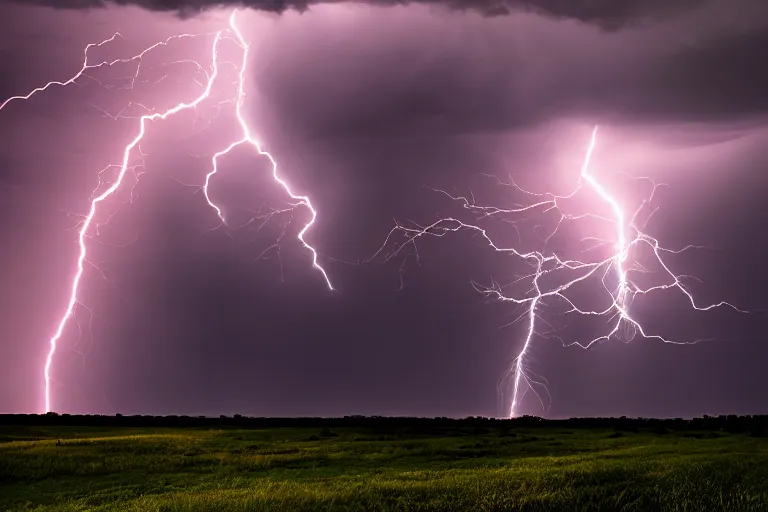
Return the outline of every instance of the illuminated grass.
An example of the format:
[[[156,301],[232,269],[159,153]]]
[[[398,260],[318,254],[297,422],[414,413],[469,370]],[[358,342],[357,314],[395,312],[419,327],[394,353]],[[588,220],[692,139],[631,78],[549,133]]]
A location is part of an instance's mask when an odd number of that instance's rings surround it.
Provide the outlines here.
[[[260,430],[40,428],[0,427],[0,486],[0,510],[221,511],[285,510],[446,511],[522,510],[731,511],[768,510],[768,439],[724,434],[715,438],[696,439],[675,434],[657,435],[646,433],[612,435],[612,431],[560,431],[555,429],[519,430],[513,437],[494,432],[472,435],[415,436],[404,432],[386,433],[339,428],[338,437],[321,437],[319,431],[304,429],[274,429]]]

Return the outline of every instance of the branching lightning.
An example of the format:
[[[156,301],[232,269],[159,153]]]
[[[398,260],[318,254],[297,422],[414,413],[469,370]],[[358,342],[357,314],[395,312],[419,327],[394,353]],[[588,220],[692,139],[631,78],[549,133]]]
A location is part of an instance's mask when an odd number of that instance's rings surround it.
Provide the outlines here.
[[[106,190],[98,194],[99,186],[92,194],[88,213],[81,224],[78,235],[79,253],[67,303],[50,342],[44,368],[45,392],[45,411],[52,411],[51,372],[57,347],[67,325],[72,318],[79,303],[79,295],[87,254],[87,242],[92,226],[98,231],[99,224],[95,220],[99,204],[114,194],[123,185],[125,174],[139,166],[130,164],[135,151],[141,154],[140,143],[144,138],[148,122],[163,120],[182,111],[193,109],[209,98],[219,73],[219,50],[221,42],[225,39],[233,40],[242,50],[242,59],[239,67],[236,98],[229,100],[235,104],[235,114],[241,130],[241,137],[213,155],[209,172],[202,187],[207,203],[213,208],[223,224],[227,224],[221,207],[212,201],[208,189],[211,179],[219,170],[218,159],[237,147],[247,144],[253,147],[257,153],[269,159],[272,167],[272,177],[284,190],[292,201],[288,210],[304,207],[310,211],[311,217],[298,233],[298,241],[312,254],[312,266],[320,272],[328,288],[334,289],[324,268],[319,264],[317,251],[306,241],[305,236],[316,220],[317,214],[308,196],[295,194],[285,179],[280,176],[275,159],[267,152],[263,150],[259,142],[253,135],[243,113],[245,98],[245,82],[250,48],[236,23],[237,10],[231,14],[227,28],[208,34],[183,34],[175,35],[152,45],[132,57],[94,63],[89,63],[89,52],[94,48],[103,46],[123,38],[120,32],[98,43],[88,44],[84,51],[83,65],[77,73],[66,81],[52,81],[31,91],[25,95],[13,96],[0,103],[0,110],[6,109],[11,102],[30,100],[34,96],[55,86],[65,86],[73,84],[85,77],[100,83],[88,73],[94,69],[122,64],[137,63],[131,82],[131,89],[135,84],[141,71],[142,58],[149,52],[174,40],[195,37],[212,36],[210,73],[197,61],[177,61],[176,63],[191,62],[207,76],[203,92],[193,100],[181,103],[163,112],[153,112],[142,105],[137,105],[150,113],[140,116],[138,133],[124,148],[121,165],[107,168],[119,168],[116,178]],[[110,117],[116,118],[123,117],[122,112]]]
[[[453,217],[444,217],[428,225],[407,226],[397,223],[370,261],[381,256],[385,262],[403,254],[410,247],[419,259],[416,242],[424,236],[442,237],[450,233],[466,230],[479,235],[494,251],[510,254],[530,264],[534,271],[520,279],[531,279],[532,286],[525,296],[516,296],[506,293],[505,288],[494,281],[490,287],[473,281],[474,288],[490,298],[526,306],[521,318],[527,318],[527,325],[521,350],[517,353],[502,383],[511,381],[511,398],[508,411],[510,417],[516,416],[525,391],[530,390],[538,396],[535,385],[543,383],[534,380],[526,362],[535,336],[547,337],[546,333],[538,331],[537,325],[549,323],[542,317],[542,309],[548,299],[558,299],[565,302],[567,315],[607,316],[611,321],[608,331],[590,340],[563,342],[565,346],[576,346],[586,349],[601,341],[622,337],[628,342],[638,335],[674,344],[691,344],[699,341],[675,341],[646,331],[629,310],[635,296],[674,289],[684,294],[695,310],[705,311],[724,306],[745,313],[726,301],[701,306],[682,282],[683,276],[674,274],[665,261],[664,255],[681,253],[697,246],[673,250],[662,247],[657,239],[643,232],[655,209],[647,213],[643,226],[639,221],[641,213],[648,210],[659,185],[651,181],[654,189],[630,218],[621,204],[589,169],[597,137],[597,126],[592,132],[576,187],[568,195],[540,194],[524,190],[512,181],[506,183],[496,179],[499,184],[511,186],[515,191],[535,199],[530,204],[516,208],[501,208],[476,204],[473,197],[456,196],[442,190],[432,190],[447,196],[475,215],[477,221],[468,223]],[[526,252],[497,244],[480,221],[491,217],[555,211],[559,217],[553,230],[543,240],[545,250]],[[547,244],[564,222],[587,218],[597,219],[615,227],[614,239],[593,238],[599,246],[613,246],[609,257],[592,261],[567,259],[547,249]],[[601,311],[579,307],[565,292],[590,278],[599,280],[609,299],[610,305]],[[647,269],[636,261],[629,262],[632,251],[641,246],[649,248],[667,280],[664,284],[642,288],[631,277],[631,272],[648,273]],[[596,214],[568,215],[561,208],[561,202],[572,198],[585,189],[591,189],[609,209],[611,217]],[[569,273],[576,276],[548,289],[542,285],[542,278],[556,274]],[[405,236],[405,242],[395,242],[395,249],[388,250],[390,242],[397,234]]]
[[[530,348],[535,338],[549,336],[538,327],[549,324],[543,314],[550,299],[564,302],[567,314],[607,317],[610,322],[607,331],[591,339],[563,342],[567,346],[575,345],[587,349],[599,342],[619,337],[628,342],[638,336],[675,344],[690,344],[702,340],[676,341],[647,331],[630,310],[636,296],[674,289],[683,294],[695,310],[706,311],[719,307],[727,307],[743,312],[726,301],[701,306],[683,283],[685,276],[675,274],[666,262],[666,255],[677,254],[696,247],[691,245],[678,250],[664,248],[657,239],[645,233],[645,226],[655,211],[649,208],[658,185],[654,183],[650,196],[630,216],[614,194],[591,171],[591,161],[597,138],[597,126],[592,133],[575,188],[567,195],[526,191],[513,182],[497,182],[533,199],[529,204],[514,208],[502,208],[477,204],[472,196],[468,198],[437,190],[474,215],[474,222],[466,222],[454,217],[444,217],[428,225],[407,226],[397,223],[372,259],[380,257],[387,261],[404,254],[406,248],[412,248],[418,261],[417,241],[426,236],[441,237],[454,232],[469,231],[479,235],[494,251],[512,255],[529,264],[532,271],[520,279],[530,279],[531,289],[520,297],[509,293],[505,287],[493,281],[489,287],[473,281],[475,289],[490,298],[523,306],[525,311],[520,318],[527,321],[522,347],[513,360],[505,379],[511,390],[508,416],[517,416],[523,395],[529,390],[537,394],[536,381],[528,366]],[[67,302],[49,344],[44,370],[46,412],[52,410],[51,371],[59,343],[80,302],[79,295],[87,257],[88,241],[109,219],[97,221],[98,206],[122,188],[126,174],[143,165],[132,163],[136,155],[143,157],[141,146],[149,122],[164,120],[182,111],[193,110],[210,97],[220,69],[219,48],[224,39],[234,42],[243,52],[238,68],[235,96],[225,102],[233,104],[241,135],[212,156],[210,169],[201,188],[207,202],[224,225],[228,223],[222,207],[214,202],[209,193],[209,185],[219,170],[220,159],[239,146],[248,145],[271,162],[273,179],[281,186],[290,199],[289,207],[257,218],[265,223],[275,214],[303,207],[310,211],[310,219],[298,232],[297,239],[311,255],[313,268],[321,274],[328,288],[334,290],[329,277],[318,261],[318,252],[304,238],[317,219],[317,213],[308,196],[296,194],[278,171],[277,163],[254,136],[243,112],[246,97],[245,82],[250,48],[236,23],[237,11],[232,11],[227,28],[208,34],[178,34],[153,44],[134,56],[93,63],[89,58],[90,51],[124,38],[120,33],[85,47],[82,66],[70,79],[59,81],[52,81],[25,94],[11,97],[0,103],[0,112],[16,101],[27,101],[55,86],[64,87],[86,79],[101,83],[91,72],[103,67],[136,64],[129,88],[133,88],[142,71],[142,60],[150,52],[173,41],[196,37],[212,37],[210,69],[193,60],[174,62],[194,64],[205,76],[205,83],[197,82],[204,89],[198,96],[162,112],[156,112],[139,104],[132,104],[147,112],[138,118],[138,132],[123,149],[121,164],[109,166],[105,169],[119,169],[112,183],[102,191],[101,172],[98,185],[90,197],[90,207],[80,226],[78,237],[79,252]],[[544,239],[544,249],[525,251],[497,243],[481,222],[487,218],[554,212],[559,216],[555,227]],[[611,239],[592,237],[598,246],[611,246],[610,256],[594,260],[570,259],[547,248],[548,243],[566,221],[590,218],[614,227]],[[593,309],[577,306],[577,301],[568,294],[575,286],[589,280],[598,280],[610,302],[604,309]],[[591,190],[602,202],[609,214],[570,215],[561,208],[561,203],[585,190]],[[632,255],[640,246],[649,249],[666,279],[664,284],[641,287],[632,275],[648,271]],[[556,286],[544,284],[545,277],[570,275]],[[389,242],[398,234],[405,237],[405,241],[388,251]],[[115,115],[103,112],[116,119],[128,117],[122,111]]]

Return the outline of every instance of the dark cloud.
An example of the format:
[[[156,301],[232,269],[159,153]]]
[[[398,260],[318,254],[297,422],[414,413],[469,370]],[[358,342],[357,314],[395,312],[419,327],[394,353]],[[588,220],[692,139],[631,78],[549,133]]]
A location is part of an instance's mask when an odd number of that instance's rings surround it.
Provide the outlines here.
[[[659,113],[664,112],[668,115],[679,115],[683,113],[689,117],[698,113],[708,118],[761,113],[768,111],[768,71],[764,64],[764,54],[768,44],[768,31],[731,35],[714,39],[705,45],[683,48],[660,64],[654,82],[658,91],[668,91],[657,104],[655,110]]]
[[[766,46],[759,0],[713,0],[705,7],[635,29],[599,30],[671,15],[692,2],[541,0],[514,3],[516,9],[550,16],[435,15],[431,6],[501,13],[513,3],[426,0],[413,9],[313,9],[310,15],[267,16],[243,13],[241,24],[252,45],[247,106],[250,121],[297,191],[308,192],[320,215],[308,238],[322,254],[353,262],[376,251],[395,219],[425,223],[440,215],[461,215],[461,207],[421,187],[426,184],[511,205],[517,196],[493,189],[474,173],[507,174],[539,191],[550,181],[566,189],[576,180],[590,123],[600,122],[599,171],[649,175],[666,183],[652,233],[673,248],[698,243],[722,250],[689,252],[671,261],[675,269],[704,279],[692,284],[703,303],[725,299],[752,311],[764,308],[766,246],[758,236],[766,221],[766,124],[732,127],[733,117],[768,111],[760,52]],[[349,266],[321,257],[340,293],[328,296],[305,251],[287,240],[279,259],[252,261],[275,239],[271,224],[261,232],[208,230],[216,220],[201,194],[177,183],[202,184],[211,160],[190,157],[222,144],[215,124],[201,139],[183,140],[184,118],[153,124],[146,146],[147,170],[137,185],[134,202],[125,205],[94,249],[87,270],[84,305],[96,312],[92,324],[81,307],[82,337],[72,322],[56,363],[58,407],[88,412],[293,415],[376,414],[451,415],[496,414],[496,387],[525,334],[521,323],[499,330],[521,312],[504,303],[483,304],[467,280],[504,280],[528,269],[512,258],[497,258],[481,242],[460,234],[420,245],[422,267],[409,260],[399,294],[399,264]],[[81,87],[54,88],[26,103],[16,103],[0,115],[0,238],[9,249],[0,254],[0,325],[0,411],[39,410],[42,361],[68,291],[75,262],[76,227],[101,168],[119,159],[137,124],[101,118],[91,103],[114,110],[132,94],[84,80]],[[689,314],[673,296],[663,296],[645,312],[651,330],[681,339],[712,337],[724,341],[683,348],[650,342],[607,343],[591,351],[563,349],[558,342],[536,341],[532,370],[550,381],[552,416],[610,414],[675,416],[764,411],[766,402],[765,348],[757,315]],[[181,22],[156,10],[191,14],[213,2],[155,3],[153,8],[75,10],[109,3],[42,0],[19,3],[69,7],[70,11],[12,6],[0,0],[0,91],[15,95],[78,70],[84,45],[120,30],[126,39],[93,53],[95,59],[124,55],[175,32],[209,32],[212,21],[203,16]],[[258,161],[245,154],[227,158],[215,184],[255,198],[223,203],[253,209],[277,187],[243,186],[238,173],[262,176]],[[185,43],[158,51],[157,59],[197,58],[199,48]],[[137,99],[161,105],[169,82],[149,83]],[[318,2],[261,2],[262,9],[278,12]],[[96,78],[130,76],[134,67],[95,72]],[[587,334],[576,324],[562,334],[581,339]],[[534,397],[525,412],[542,414]],[[148,59],[142,73],[160,73]],[[369,0],[366,5],[391,5],[397,2]],[[233,44],[222,50],[239,56]]]
[[[704,4],[706,0],[592,0],[389,0],[118,0],[13,0],[19,3],[70,9],[82,9],[103,7],[111,5],[134,5],[151,10],[177,13],[186,17],[208,9],[225,6],[242,6],[264,11],[280,13],[290,10],[304,11],[313,5],[337,3],[358,3],[379,6],[392,6],[414,4],[435,5],[454,10],[474,11],[487,16],[505,15],[518,11],[536,12],[551,17],[572,19],[595,24],[608,29],[635,24],[647,19],[673,15]]]
[[[574,110],[576,114],[599,114],[637,120],[705,122],[734,121],[741,119],[764,117],[768,110],[768,71],[762,64],[763,49],[768,47],[768,29],[749,33],[723,34],[695,44],[670,44],[664,51],[652,56],[648,65],[616,65],[603,74],[594,74],[581,81],[574,81],[569,89],[556,91],[552,99],[558,101],[558,112]],[[539,99],[546,99],[547,91],[539,95]]]
[[[750,31],[699,29],[689,20],[633,33],[598,33],[586,26],[562,27],[546,20],[511,20],[496,32],[485,29],[492,44],[473,45],[480,28],[472,28],[463,33],[466,44],[450,40],[460,20],[448,21],[421,16],[421,32],[406,29],[396,46],[381,42],[375,55],[369,49],[345,50],[345,38],[327,37],[321,48],[287,37],[281,40],[280,59],[272,60],[267,72],[258,74],[259,89],[269,98],[266,103],[279,110],[281,122],[332,138],[355,136],[407,136],[503,132],[543,123],[565,116],[606,121],[674,121],[733,122],[768,114],[768,70],[760,65],[762,49],[768,47],[768,30],[757,28]],[[337,76],[355,76],[354,80],[341,82],[326,78],[330,61]],[[445,35],[439,52],[429,42],[441,29]],[[695,35],[681,40],[682,25]],[[300,31],[312,30],[309,20]]]

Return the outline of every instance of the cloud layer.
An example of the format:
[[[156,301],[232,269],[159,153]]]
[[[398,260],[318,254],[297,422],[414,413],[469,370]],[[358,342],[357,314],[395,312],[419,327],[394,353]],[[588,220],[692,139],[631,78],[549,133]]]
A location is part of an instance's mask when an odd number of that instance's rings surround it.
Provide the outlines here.
[[[378,6],[393,6],[413,4],[435,5],[453,10],[473,11],[488,16],[506,15],[518,11],[539,13],[550,17],[572,19],[595,24],[609,29],[638,23],[648,19],[670,16],[703,4],[707,0],[677,0],[673,2],[666,0],[412,0],[208,0],[13,0],[20,4],[43,5],[57,8],[76,9],[98,8],[113,5],[133,5],[156,11],[175,12],[186,17],[204,10],[225,6],[241,6],[269,12],[281,13],[291,9],[303,11],[314,5],[340,3],[361,3]]]

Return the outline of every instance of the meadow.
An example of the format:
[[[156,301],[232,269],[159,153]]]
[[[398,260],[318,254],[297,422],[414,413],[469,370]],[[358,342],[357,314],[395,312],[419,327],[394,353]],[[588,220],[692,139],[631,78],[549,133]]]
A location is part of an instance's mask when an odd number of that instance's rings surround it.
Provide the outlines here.
[[[758,433],[687,429],[682,431],[654,428],[571,428],[561,425],[518,425],[510,422],[489,426],[454,423],[418,427],[383,424],[284,427],[193,426],[184,428],[145,426],[0,425],[0,510],[82,511],[390,511],[768,511],[768,438]]]

